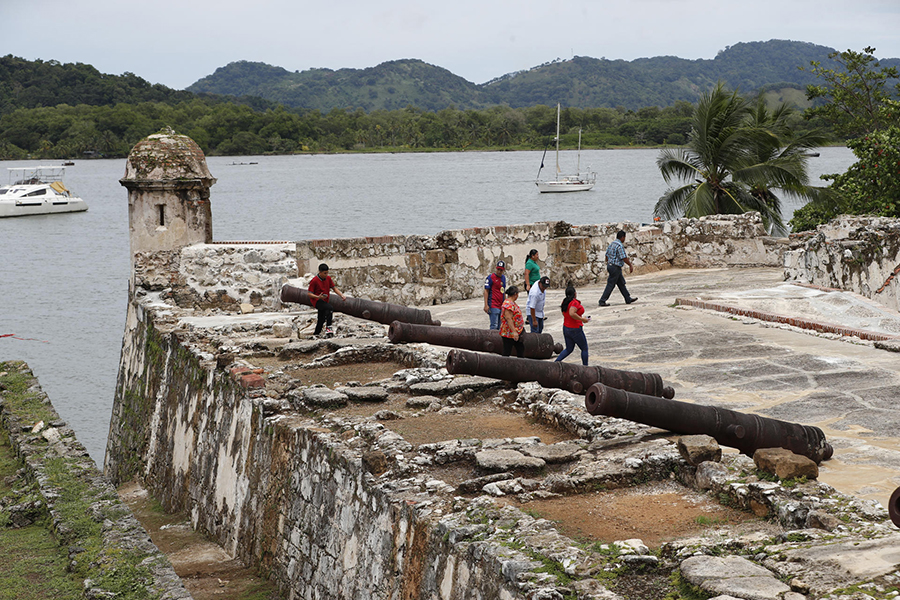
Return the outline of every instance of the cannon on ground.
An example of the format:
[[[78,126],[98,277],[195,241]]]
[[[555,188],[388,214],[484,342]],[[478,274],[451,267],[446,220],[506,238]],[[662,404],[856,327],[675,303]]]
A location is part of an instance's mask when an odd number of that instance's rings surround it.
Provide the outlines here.
[[[427,325],[440,326],[440,320],[433,320],[430,311],[412,308],[400,305],[349,297],[345,301],[333,293],[328,301],[334,311],[360,318],[375,321],[387,325],[397,321]],[[284,284],[281,291],[281,301],[308,305],[313,306],[307,290]]]
[[[758,448],[783,448],[807,457],[818,463],[831,457],[834,449],[826,440],[823,431],[818,428],[715,407],[694,404],[616,389],[597,382],[588,389],[585,398],[586,410],[593,415],[603,415],[625,419],[682,434],[705,434],[714,438],[720,444],[738,449],[742,453],[751,457]]]
[[[674,389],[664,385],[661,376],[657,374],[625,371],[597,366],[585,366],[560,362],[550,362],[537,360],[512,358],[457,350],[453,350],[448,354],[446,366],[449,373],[475,375],[515,382],[534,381],[545,387],[561,388],[577,394],[582,393],[594,384],[600,382],[610,386],[644,394],[669,398],[674,397]]]
[[[890,498],[888,507],[891,520],[895,526],[900,527],[900,486],[893,493]]]
[[[491,330],[471,328],[453,328],[414,324],[396,321],[390,324],[388,336],[392,343],[421,342],[448,347],[502,354],[503,350],[502,338],[497,330]],[[525,358],[545,359],[561,352],[563,348],[562,344],[554,343],[551,334],[523,333],[519,338],[523,342]]]

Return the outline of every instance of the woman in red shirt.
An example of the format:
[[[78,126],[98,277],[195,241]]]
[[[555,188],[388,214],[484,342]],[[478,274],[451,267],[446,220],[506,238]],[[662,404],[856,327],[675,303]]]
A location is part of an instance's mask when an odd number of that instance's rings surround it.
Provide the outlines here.
[[[506,291],[507,298],[503,303],[501,308],[500,333],[503,345],[503,356],[510,356],[513,346],[515,346],[518,358],[524,358],[524,344],[519,337],[524,331],[524,320],[520,309],[516,302],[519,294],[517,286],[511,286]]]
[[[576,289],[570,284],[565,291],[565,297],[561,305],[561,310],[563,314],[563,332],[566,345],[564,351],[560,353],[556,360],[558,363],[572,353],[576,344],[581,350],[582,365],[588,366],[588,348],[586,339],[583,329],[583,325],[590,321],[590,316],[583,317],[584,308],[576,298]]]

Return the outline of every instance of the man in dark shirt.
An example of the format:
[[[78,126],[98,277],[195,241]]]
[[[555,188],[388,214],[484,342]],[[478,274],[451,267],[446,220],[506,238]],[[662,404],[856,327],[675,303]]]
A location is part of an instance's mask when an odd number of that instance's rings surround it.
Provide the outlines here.
[[[324,326],[326,336],[334,335],[331,328],[333,317],[333,310],[328,301],[331,289],[344,300],[346,299],[344,295],[336,286],[333,280],[328,274],[329,268],[327,264],[323,263],[319,265],[317,276],[312,278],[308,287],[308,294],[313,307],[318,310],[317,322],[314,334],[316,336],[320,335]]]

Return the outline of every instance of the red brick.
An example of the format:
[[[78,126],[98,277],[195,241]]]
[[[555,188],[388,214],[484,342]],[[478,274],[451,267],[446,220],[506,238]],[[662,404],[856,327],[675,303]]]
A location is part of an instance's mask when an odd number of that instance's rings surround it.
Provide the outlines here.
[[[241,386],[245,388],[254,388],[265,387],[265,379],[258,374],[254,373],[250,373],[242,376],[240,380]]]

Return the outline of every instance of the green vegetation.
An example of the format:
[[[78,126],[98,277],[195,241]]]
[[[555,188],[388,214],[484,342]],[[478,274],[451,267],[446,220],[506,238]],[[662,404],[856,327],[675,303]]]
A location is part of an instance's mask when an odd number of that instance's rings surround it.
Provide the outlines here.
[[[761,99],[754,105],[734,92],[728,93],[720,82],[710,93],[703,94],[693,114],[691,131],[685,147],[663,149],[656,162],[666,182],[683,182],[682,186],[669,189],[658,201],[654,210],[655,215],[668,219],[684,216],[693,218],[716,214],[739,214],[758,210],[770,234],[783,234],[787,232],[781,218],[781,202],[774,189],[791,196],[810,197],[814,193],[808,182],[806,153],[810,148],[820,145],[825,140],[816,131],[796,136],[791,125],[792,108],[782,105],[770,111]]]
[[[82,597],[81,581],[74,578],[66,572],[67,554],[50,532],[48,526],[49,520],[44,506],[42,518],[34,524],[20,528],[13,528],[9,522],[7,513],[0,511],[0,558],[0,600],[11,600],[30,597],[35,600],[74,600]],[[8,500],[12,505],[39,498],[34,484],[28,484],[22,479],[15,480],[12,487],[3,482],[13,479],[21,465],[15,457],[5,434],[0,434],[0,500]]]
[[[31,461],[43,463],[39,469],[48,486],[54,488],[58,496],[54,502],[54,509],[61,520],[60,539],[56,539],[47,531],[33,533],[31,539],[21,530],[10,533],[9,547],[35,545],[47,559],[47,570],[41,572],[46,576],[49,593],[55,588],[61,589],[60,596],[50,595],[46,597],[68,597],[65,591],[70,586],[57,574],[69,571],[68,577],[76,578],[76,588],[80,594],[81,581],[91,579],[96,587],[113,592],[122,600],[143,600],[152,598],[145,585],[150,578],[149,567],[140,564],[148,556],[142,552],[112,547],[104,542],[100,520],[120,518],[126,509],[120,505],[107,505],[106,501],[115,499],[115,493],[88,487],[86,480],[79,476],[85,468],[73,458],[42,456],[39,452],[31,454]],[[27,389],[34,380],[20,370],[21,362],[0,362],[0,388],[3,392],[5,410],[26,425],[47,419],[49,408],[39,402],[37,395]],[[28,559],[19,565],[8,564],[12,572],[24,572],[46,558],[36,555],[33,560]],[[24,584],[29,584],[28,593],[14,597],[38,597],[34,584],[25,577]],[[68,546],[77,547],[79,551],[71,557],[66,557],[64,548]],[[12,561],[13,554],[5,552],[0,561]],[[50,558],[53,544],[56,544],[56,558]],[[13,580],[8,585],[23,585],[23,581]],[[0,529],[0,538],[11,531]],[[62,571],[51,568],[60,563]],[[42,524],[46,525],[50,520],[45,518]],[[0,566],[0,573],[6,573],[5,569]],[[102,519],[93,517],[99,512]],[[28,557],[29,553],[23,550],[23,556]],[[32,446],[39,447],[39,442],[34,442]],[[6,590],[1,583],[0,590]]]
[[[505,105],[515,108],[561,103],[565,106],[622,108],[634,111],[647,106],[671,107],[678,102],[696,102],[697,90],[711,89],[720,80],[731,88],[751,92],[762,89],[780,96],[793,96],[808,106],[802,90],[816,80],[813,74],[798,70],[798,66],[818,60],[828,68],[835,65],[827,56],[833,49],[808,43],[785,40],[772,40],[765,42],[739,43],[724,49],[713,59],[690,60],[669,56],[636,59],[632,61],[577,56],[570,59],[557,59],[529,69],[500,76],[483,84],[472,83],[440,67],[413,59],[391,61],[365,69],[312,69],[297,73],[263,63],[243,61],[231,63],[188,87],[190,92],[257,96],[295,108],[316,109],[326,113],[335,108],[360,108],[366,111],[403,109],[410,104],[434,113],[452,105],[461,109],[484,109],[494,105]]]
[[[825,99],[825,104],[807,110],[807,117],[825,119],[839,134],[857,136],[846,143],[859,160],[844,173],[822,177],[833,182],[830,188],[794,213],[791,225],[795,231],[809,230],[841,214],[900,217],[900,112],[898,70],[896,66],[883,66],[874,57],[875,48],[867,47],[861,53],[850,50],[829,55],[841,69],[826,68],[814,61],[810,70],[825,83],[808,87],[807,94],[811,100]],[[894,87],[893,93],[887,90],[888,83]]]
[[[316,69],[298,74],[260,63],[232,63],[191,87],[195,93],[154,85],[130,73],[119,76],[102,74],[89,65],[26,60],[10,56],[0,57],[0,159],[60,159],[87,156],[124,157],[138,140],[167,126],[194,139],[208,155],[245,155],[305,152],[378,152],[489,149],[544,149],[555,135],[555,103],[563,103],[561,145],[573,149],[582,128],[584,148],[679,145],[687,141],[697,89],[709,89],[718,78],[735,87],[763,91],[768,102],[788,98],[797,101],[801,88],[814,78],[795,69],[809,60],[823,60],[829,49],[804,43],[775,41],[734,45],[711,61],[688,61],[667,56],[630,62],[579,57],[550,63],[477,86],[440,68],[413,60],[394,61],[363,70]],[[802,130],[812,126],[798,121],[792,127]],[[747,79],[758,68],[765,74]],[[214,95],[207,91],[226,92],[230,96]]]

